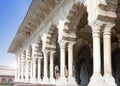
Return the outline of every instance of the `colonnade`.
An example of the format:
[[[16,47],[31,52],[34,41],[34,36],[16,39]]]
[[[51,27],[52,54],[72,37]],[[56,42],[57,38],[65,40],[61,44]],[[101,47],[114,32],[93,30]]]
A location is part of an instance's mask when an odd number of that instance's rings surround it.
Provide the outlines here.
[[[39,54],[41,52],[38,52],[38,47],[39,45],[34,43],[34,44],[31,45],[31,49],[28,49],[22,53],[22,54],[17,57],[17,64],[15,80],[17,82],[28,83],[47,84],[61,84],[61,82],[65,84],[74,84],[75,86],[76,82],[75,84],[75,79],[73,77],[73,64],[72,66],[73,62],[73,46],[75,43],[76,42],[70,43],[69,42],[68,49],[68,67],[69,75],[67,79],[65,76],[65,53],[66,43],[64,42],[60,43],[59,42],[60,48],[60,75],[59,80],[55,80],[54,75],[54,57],[55,51],[51,50],[52,51],[45,50]],[[48,79],[48,54],[50,58],[50,76]],[[44,70],[43,68],[44,73],[42,77],[41,75],[41,71],[42,73],[41,68],[43,66]],[[41,65],[41,61],[42,57],[44,60],[44,64],[45,65]],[[74,79],[74,83],[72,83],[73,81]]]
[[[28,49],[21,54],[21,55],[17,57],[17,70],[15,78],[16,78],[16,82],[32,83],[47,84],[58,84],[58,85],[62,83],[64,85],[77,85],[73,76],[73,47],[75,43],[76,42],[67,42],[63,40],[64,41],[59,42],[60,52],[60,75],[59,80],[55,80],[54,75],[54,57],[55,51],[51,50],[45,50],[41,52],[38,52],[38,46],[40,46],[36,43],[35,43],[31,45],[32,50]],[[116,86],[114,78],[112,77],[111,60],[111,29],[113,26],[109,24],[106,24],[104,28],[105,29],[101,29],[102,24],[98,24],[96,25],[90,25],[92,26],[93,44],[93,75],[92,75],[89,83],[88,86],[107,86],[105,85],[112,86]],[[101,50],[100,41],[101,33],[103,33],[103,39],[104,63],[104,76],[101,75]],[[65,72],[64,74],[65,68],[65,62],[66,50],[65,52],[66,47],[66,43],[68,43],[67,49],[68,53],[68,72],[69,74],[67,79],[65,76]],[[41,75],[41,61],[42,57],[44,60],[44,73],[42,77]],[[50,58],[50,77],[48,77],[48,54]]]

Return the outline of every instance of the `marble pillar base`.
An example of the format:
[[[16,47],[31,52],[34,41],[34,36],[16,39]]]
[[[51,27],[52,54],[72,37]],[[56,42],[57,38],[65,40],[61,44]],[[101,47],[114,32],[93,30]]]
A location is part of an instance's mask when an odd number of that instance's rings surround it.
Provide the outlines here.
[[[22,79],[21,78],[20,82],[24,82],[26,80]],[[28,79],[28,81],[29,81],[29,80]]]
[[[64,76],[62,76],[57,80],[56,85],[66,86],[67,84],[67,78]]]
[[[115,80],[112,75],[104,75],[104,80],[106,84],[106,86],[117,86],[115,82]]]
[[[18,82],[18,79],[15,79],[14,82]]]
[[[28,83],[31,81],[29,79],[25,79],[25,82]]]
[[[41,79],[37,79],[37,83],[41,83],[43,81]]]
[[[36,79],[31,79],[33,80],[30,82],[35,83],[38,81]]]
[[[68,80],[67,85],[69,86],[70,85],[74,86],[78,86],[76,82],[74,77],[70,76],[72,77],[68,77]]]
[[[88,85],[89,86],[106,86],[104,80],[104,78],[100,75],[102,74],[93,74]]]
[[[49,81],[48,77],[46,76],[44,76],[43,79],[42,84],[50,84]]]
[[[50,84],[56,84],[55,79],[52,77],[50,77]]]

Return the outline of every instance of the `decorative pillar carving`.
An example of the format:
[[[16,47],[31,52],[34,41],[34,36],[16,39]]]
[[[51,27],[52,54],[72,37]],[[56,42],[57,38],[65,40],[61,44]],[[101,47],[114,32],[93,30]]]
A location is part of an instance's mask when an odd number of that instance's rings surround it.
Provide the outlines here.
[[[75,81],[75,78],[73,76],[73,47],[75,43],[76,42],[71,42],[73,43],[69,42],[68,49],[68,70],[69,74],[68,79],[68,85],[77,85]]]
[[[88,85],[89,86],[105,86],[105,84],[102,76],[101,75],[101,59],[100,44],[100,35],[101,31],[100,33],[101,25],[103,25],[98,22],[94,22],[91,26],[92,28],[93,42],[93,74]]]
[[[54,61],[53,63],[54,59],[54,55],[55,51],[50,51],[50,84],[55,84],[54,73],[54,68],[53,70],[54,66]]]
[[[44,59],[44,70],[43,83],[45,84],[49,84],[48,73],[48,63],[47,65],[48,61],[48,53],[45,49],[45,51],[43,51]]]
[[[105,82],[107,85],[108,86],[117,86],[115,83],[115,81],[112,75],[112,69],[111,64],[112,66],[111,59],[111,30],[113,26],[114,25],[106,25],[104,29],[103,35],[104,49],[104,76]]]

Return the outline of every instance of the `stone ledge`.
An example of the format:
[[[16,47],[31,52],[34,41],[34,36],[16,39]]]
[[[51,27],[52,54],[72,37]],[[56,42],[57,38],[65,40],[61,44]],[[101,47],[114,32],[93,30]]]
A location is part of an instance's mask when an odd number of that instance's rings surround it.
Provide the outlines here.
[[[21,83],[17,82],[13,85],[16,86],[56,86],[54,85],[48,84],[50,85],[46,84],[39,84],[35,83],[37,84],[27,83]]]

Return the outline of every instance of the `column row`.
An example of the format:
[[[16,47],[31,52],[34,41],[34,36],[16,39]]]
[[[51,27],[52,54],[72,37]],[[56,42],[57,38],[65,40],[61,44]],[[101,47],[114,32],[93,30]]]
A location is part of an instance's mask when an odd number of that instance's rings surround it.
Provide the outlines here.
[[[36,82],[44,84],[55,84],[56,82],[55,78],[54,77],[54,55],[55,51],[46,51],[48,50],[43,51],[44,63],[43,67],[44,69],[43,80],[41,77],[41,58],[37,57],[38,52],[35,52],[38,50],[36,49],[37,45],[35,43],[32,47],[32,48],[34,51],[32,53],[32,59],[30,53],[27,49],[26,51],[27,53],[22,54],[21,58],[19,58],[20,60],[16,63],[18,64],[17,67],[18,67],[17,70],[18,71],[17,74],[18,77],[16,77],[18,81],[19,82],[23,82],[28,83],[26,82],[32,83],[36,83]],[[69,73],[68,80],[65,76],[65,52],[66,52],[65,50],[66,46],[65,48],[66,43],[62,42],[63,43],[59,43],[60,47],[60,77],[58,81],[58,84],[65,83],[63,84],[68,84],[72,85],[73,83],[75,86],[76,82],[75,84],[75,79],[73,77],[73,68],[72,70],[73,66],[73,46],[75,42],[73,42],[69,43],[68,48],[68,69]],[[49,52],[50,62],[50,78],[48,78],[48,54]]]
[[[25,83],[23,82],[28,83],[39,82],[42,80],[40,79],[41,73],[41,68],[40,70],[41,64],[41,59],[42,57],[38,55],[39,54],[35,51],[37,50],[33,48],[34,52],[32,52],[32,55],[30,51],[31,50],[26,50],[24,53],[17,57],[16,62],[16,68],[15,81],[18,82],[22,82]],[[37,46],[32,46],[35,47]]]

